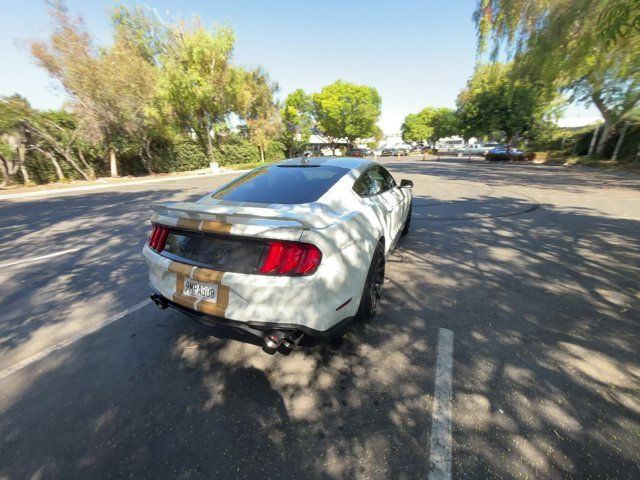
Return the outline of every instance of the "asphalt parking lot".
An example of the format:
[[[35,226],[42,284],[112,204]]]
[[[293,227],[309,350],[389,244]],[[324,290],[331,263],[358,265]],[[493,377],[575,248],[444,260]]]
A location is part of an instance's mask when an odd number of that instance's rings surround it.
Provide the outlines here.
[[[140,253],[149,230],[149,203],[196,198],[234,176],[226,175],[0,201],[0,478],[383,478],[414,479],[449,470],[453,478],[640,478],[640,177],[600,170],[447,159],[437,162],[407,157],[382,160],[396,177],[414,180],[413,228],[388,262],[381,314],[367,323],[357,323],[339,340],[296,351],[289,356],[264,354],[255,340],[223,328],[205,328],[171,310],[160,311],[148,301],[146,270]],[[451,358],[451,416],[446,415],[447,381],[439,369],[446,368]],[[450,419],[451,442],[445,437]]]

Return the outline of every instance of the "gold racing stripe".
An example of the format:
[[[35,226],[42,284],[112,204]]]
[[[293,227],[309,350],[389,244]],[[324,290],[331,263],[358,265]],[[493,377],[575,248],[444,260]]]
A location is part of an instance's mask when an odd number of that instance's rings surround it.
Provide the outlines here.
[[[195,304],[198,299],[190,296],[184,295],[184,283],[185,275],[177,273],[176,276],[176,283],[175,292],[172,297],[172,301],[184,307],[195,310]]]
[[[197,268],[196,267],[173,261],[172,261],[168,268],[170,272],[178,274],[183,276],[191,276],[192,271]]]
[[[224,317],[229,303],[230,290],[228,286],[220,284],[223,278],[225,272],[186,265],[181,263],[172,261],[168,270],[176,274],[176,280],[175,293],[172,300],[182,306],[203,313],[219,317]],[[184,280],[188,277],[197,281],[218,283],[218,296],[216,303],[195,297],[184,295]]]
[[[179,228],[204,232],[229,234],[233,224],[219,221],[205,221],[190,219],[178,218],[176,226]]]
[[[223,222],[213,221],[203,221],[200,227],[201,231],[205,232],[218,233],[222,233],[229,234],[232,228],[232,224]]]
[[[219,288],[217,302],[215,303],[203,300],[197,303],[196,307],[197,311],[206,314],[224,318],[229,302],[229,296],[230,290],[228,286],[220,285]]]
[[[202,268],[196,268],[191,277],[195,280],[199,281],[208,282],[220,282],[223,277],[225,272],[213,270]]]
[[[176,224],[177,227],[186,229],[190,230],[199,231],[200,220],[188,219],[182,218],[178,218]]]

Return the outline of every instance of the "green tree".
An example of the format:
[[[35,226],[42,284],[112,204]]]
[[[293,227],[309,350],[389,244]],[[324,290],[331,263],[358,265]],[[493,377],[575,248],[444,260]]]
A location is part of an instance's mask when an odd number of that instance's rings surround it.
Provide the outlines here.
[[[248,132],[249,140],[258,148],[261,161],[265,162],[265,151],[269,143],[280,134],[282,125],[279,110],[274,98],[274,94],[277,90],[277,85],[271,82],[267,74],[261,69],[257,69],[252,72],[249,72],[245,81],[249,100],[249,102],[244,115]]]
[[[234,36],[232,30],[226,27],[220,28],[213,34],[201,26],[186,28],[182,25],[172,29],[166,51],[160,57],[161,66],[158,81],[157,116],[163,118],[170,117],[185,134],[194,134],[202,147],[212,159],[213,152],[213,136],[216,129],[225,124],[232,113],[242,112],[249,103],[248,92],[245,86],[246,72],[232,65],[231,60],[234,43]]]
[[[167,24],[163,23],[148,7],[137,6],[130,8],[123,5],[119,5],[113,9],[111,17],[115,38],[136,52],[150,64],[160,66],[160,55],[166,51],[170,30]]]
[[[437,139],[453,135],[459,132],[458,119],[454,110],[447,108],[439,108],[427,107],[416,114],[408,114],[401,128],[403,141],[420,141],[427,140],[434,143]]]
[[[17,174],[21,172],[25,184],[29,184],[29,177],[25,165],[25,152],[28,141],[28,131],[25,125],[25,121],[32,112],[31,107],[26,99],[17,94],[11,96],[0,98],[0,172],[2,176],[0,187],[3,187],[10,183],[14,182]]]
[[[372,87],[345,82],[338,80],[334,84],[324,87],[320,92],[313,95],[314,111],[318,127],[329,140],[335,153],[337,139],[345,138],[352,146],[359,139],[365,139],[376,135],[379,130],[376,125],[381,112],[381,99],[376,89]]]
[[[432,138],[434,130],[432,126],[427,123],[421,113],[414,114],[408,114],[405,119],[401,127],[402,139],[408,142],[423,141]]]
[[[72,98],[72,108],[78,115],[80,132],[88,139],[105,144],[108,148],[111,176],[118,176],[116,153],[122,144],[123,137],[145,135],[147,112],[155,91],[155,73],[153,67],[127,42],[117,36],[115,43],[109,48],[97,49],[81,20],[72,17],[64,5],[59,2],[52,5],[51,15],[54,23],[54,31],[48,42],[36,41],[31,43],[32,54],[51,75],[59,81]]]
[[[479,52],[485,51],[490,42],[493,59],[503,50],[514,59],[514,74],[523,81],[539,78],[548,85],[569,93],[573,99],[595,105],[603,116],[605,124],[597,149],[601,155],[614,128],[629,117],[640,103],[640,0],[550,0],[542,2],[537,0],[479,0],[475,15],[479,38]]]
[[[521,136],[529,131],[534,125],[538,121],[550,112],[550,106],[555,104],[550,98],[545,96],[545,91],[528,82],[514,81],[511,72],[511,65],[494,63],[479,66],[467,84],[466,88],[459,94],[457,102],[458,106],[458,118],[466,136],[491,136],[496,135],[509,143],[516,143]]]
[[[0,99],[0,170],[3,176],[3,185],[13,180],[16,173],[20,170],[24,183],[29,183],[30,177],[28,173],[30,161],[34,154],[40,155],[50,162],[58,180],[65,180],[61,162],[76,172],[81,178],[88,179],[93,176],[93,170],[84,157],[80,143],[74,115],[63,110],[43,112],[32,109],[26,99],[17,95]]]
[[[76,116],[66,110],[52,110],[54,111],[38,112],[34,111],[29,117],[25,118],[25,126],[29,133],[29,141],[27,145],[27,150],[40,153],[51,162],[59,180],[64,180],[63,170],[60,166],[60,160],[67,164],[71,169],[83,179],[88,180],[95,177],[93,166],[88,163],[83,152],[85,146],[80,139]]]
[[[290,158],[302,152],[309,141],[311,135],[313,124],[313,103],[311,97],[306,94],[302,89],[297,89],[289,94],[286,98],[281,112],[283,127],[282,142]]]

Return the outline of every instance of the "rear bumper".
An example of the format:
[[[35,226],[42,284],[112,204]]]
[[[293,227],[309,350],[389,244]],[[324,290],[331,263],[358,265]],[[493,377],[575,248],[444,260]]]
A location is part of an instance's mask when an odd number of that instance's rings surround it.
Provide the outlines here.
[[[327,330],[321,331],[297,324],[262,322],[244,322],[205,314],[185,307],[177,303],[163,297],[152,288],[153,293],[152,298],[155,296],[160,297],[166,306],[174,309],[205,325],[222,325],[247,331],[254,333],[265,333],[271,330],[292,331],[300,331],[306,335],[317,338],[328,339],[332,337],[343,330],[349,322],[353,320],[354,316],[344,318]]]
[[[162,256],[145,246],[142,251],[149,268],[149,282],[152,290],[166,300],[168,305],[192,316],[204,323],[221,323],[236,327],[244,326],[261,331],[275,329],[298,330],[312,336],[321,337],[331,336],[344,323],[355,316],[359,303],[362,287],[351,281],[340,262],[325,258],[323,263],[315,274],[307,277],[285,277],[218,272],[177,262]],[[218,301],[214,303],[188,296],[183,293],[184,278],[219,284]],[[348,302],[343,308],[337,308]]]

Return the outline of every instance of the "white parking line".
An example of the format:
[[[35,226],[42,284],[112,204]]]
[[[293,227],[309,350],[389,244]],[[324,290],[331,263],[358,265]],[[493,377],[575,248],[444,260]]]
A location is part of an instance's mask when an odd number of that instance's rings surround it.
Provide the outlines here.
[[[1,371],[0,372],[0,380],[44,358],[53,352],[64,348],[70,345],[84,337],[93,333],[142,308],[151,303],[151,299],[147,299],[117,314],[89,327],[81,332],[57,344],[47,348],[20,361]]]
[[[75,248],[69,249],[45,255],[36,257],[30,257],[17,260],[13,261],[8,261],[0,264],[0,268],[3,268],[17,265],[25,263],[30,263],[52,258],[81,250],[86,247],[77,247]]]
[[[452,389],[453,343],[453,332],[447,329],[439,328],[435,377],[435,387],[433,408],[428,479],[433,480],[451,480],[452,462],[452,415],[451,411]]]

